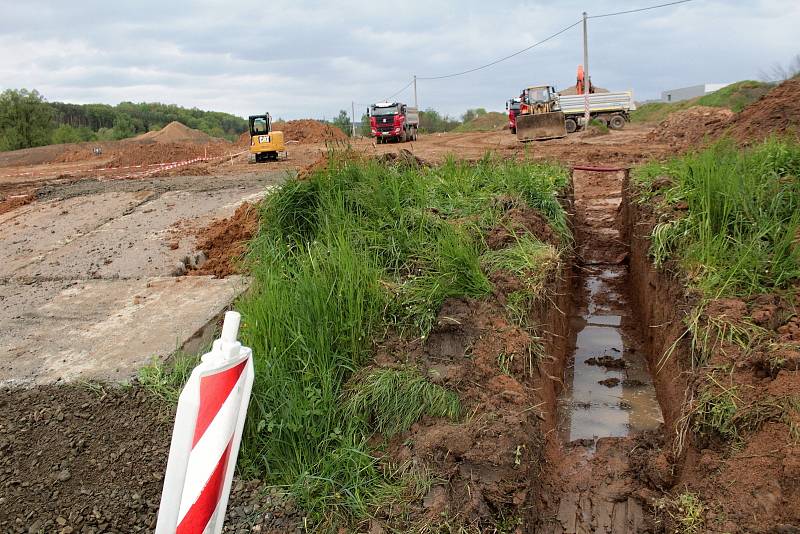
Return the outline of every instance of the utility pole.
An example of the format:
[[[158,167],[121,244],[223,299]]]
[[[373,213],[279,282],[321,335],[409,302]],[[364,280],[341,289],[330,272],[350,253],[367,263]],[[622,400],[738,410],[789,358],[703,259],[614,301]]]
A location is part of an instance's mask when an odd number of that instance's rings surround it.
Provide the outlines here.
[[[355,139],[356,133],[355,122],[354,105],[354,101],[351,101],[351,121],[352,133],[351,137]]]
[[[591,86],[589,70],[588,47],[587,15],[587,13],[583,11],[583,43],[584,65],[584,104],[585,108],[584,119],[584,129],[588,128],[590,119],[589,100],[589,91]]]
[[[417,92],[417,77],[415,74],[413,77],[413,81],[414,101],[414,106],[418,111]]]

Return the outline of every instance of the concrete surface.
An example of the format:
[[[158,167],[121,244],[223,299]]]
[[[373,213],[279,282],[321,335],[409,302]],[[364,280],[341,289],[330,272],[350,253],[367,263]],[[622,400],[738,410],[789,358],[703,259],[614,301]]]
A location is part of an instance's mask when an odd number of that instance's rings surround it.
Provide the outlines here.
[[[0,384],[41,384],[79,380],[127,381],[155,357],[165,359],[180,348],[198,349],[222,312],[247,288],[248,280],[238,276],[221,279],[197,276],[172,277],[177,263],[195,252],[195,233],[216,218],[230,216],[243,201],[255,201],[264,196],[270,187],[286,179],[284,171],[256,175],[219,177],[211,176],[163,178],[145,181],[87,181],[42,189],[39,201],[0,215],[0,326]]]

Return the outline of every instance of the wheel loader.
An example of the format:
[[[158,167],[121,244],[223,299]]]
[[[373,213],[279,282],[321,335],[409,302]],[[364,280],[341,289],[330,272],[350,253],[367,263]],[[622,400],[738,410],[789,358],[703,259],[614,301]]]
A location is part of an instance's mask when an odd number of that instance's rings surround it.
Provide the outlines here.
[[[280,157],[286,158],[287,154],[285,145],[283,132],[272,130],[271,117],[269,113],[264,113],[266,114],[249,116],[248,120],[251,139],[250,144],[250,162],[255,163],[270,160],[276,160]]]
[[[516,133],[519,140],[525,142],[566,137],[565,116],[563,112],[557,109],[558,103],[557,94],[553,86],[533,86],[524,89],[520,97],[521,101],[519,113],[516,118]]]

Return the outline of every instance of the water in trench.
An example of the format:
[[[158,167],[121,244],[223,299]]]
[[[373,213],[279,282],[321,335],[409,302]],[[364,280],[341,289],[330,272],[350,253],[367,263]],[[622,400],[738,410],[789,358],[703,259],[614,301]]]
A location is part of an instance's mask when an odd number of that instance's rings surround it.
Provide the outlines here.
[[[627,265],[599,265],[584,266],[576,289],[582,293],[570,319],[574,345],[574,360],[569,360],[564,377],[564,387],[559,398],[559,430],[565,442],[580,440],[593,440],[603,437],[623,437],[642,430],[656,429],[663,421],[642,343],[638,339],[637,325],[626,297]]]

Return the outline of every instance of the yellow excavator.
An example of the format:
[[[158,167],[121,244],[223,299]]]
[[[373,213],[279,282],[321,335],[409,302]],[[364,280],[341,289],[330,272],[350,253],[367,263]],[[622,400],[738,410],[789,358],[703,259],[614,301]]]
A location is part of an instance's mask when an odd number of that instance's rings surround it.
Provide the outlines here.
[[[251,139],[250,146],[250,162],[261,162],[269,160],[276,160],[280,157],[286,158],[287,154],[284,139],[283,131],[272,131],[271,117],[269,113],[264,113],[266,114],[249,116],[248,120]]]
[[[529,141],[551,139],[565,137],[567,133],[565,125],[565,116],[563,112],[555,109],[557,102],[557,94],[553,86],[532,86],[523,90],[521,96],[520,111],[516,118],[516,133],[519,140],[524,142]]]

